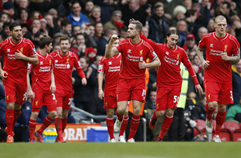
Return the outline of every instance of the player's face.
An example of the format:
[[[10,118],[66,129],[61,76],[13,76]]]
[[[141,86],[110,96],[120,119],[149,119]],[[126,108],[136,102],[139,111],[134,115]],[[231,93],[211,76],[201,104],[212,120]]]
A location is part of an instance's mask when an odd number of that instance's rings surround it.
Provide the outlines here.
[[[179,37],[179,36],[175,34],[171,34],[171,35],[167,37],[167,46],[172,49],[175,48],[176,45],[178,41]]]
[[[137,35],[138,31],[136,28],[136,25],[134,24],[129,24],[128,27],[127,33],[129,38],[133,38]]]
[[[12,37],[15,41],[19,41],[22,37],[22,31],[21,26],[17,26],[13,28],[12,33]]]
[[[67,53],[70,47],[70,45],[69,40],[61,40],[60,45],[61,50],[63,53]]]
[[[226,32],[227,24],[226,20],[223,20],[217,19],[215,24],[214,25],[216,32],[217,33],[221,35],[225,34]]]

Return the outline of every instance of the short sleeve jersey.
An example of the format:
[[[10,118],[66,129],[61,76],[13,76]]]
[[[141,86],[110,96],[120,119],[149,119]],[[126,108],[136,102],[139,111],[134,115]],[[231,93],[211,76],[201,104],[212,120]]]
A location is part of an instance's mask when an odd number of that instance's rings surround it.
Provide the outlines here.
[[[37,55],[38,55],[39,63],[37,65],[29,64],[28,69],[31,73],[32,81],[32,88],[33,90],[46,91],[50,90],[51,80],[51,72],[50,72],[52,69],[52,56],[48,55],[50,54],[42,55],[38,52]]]
[[[126,39],[120,42],[118,46],[116,46],[117,50],[121,53],[122,58],[120,74],[120,78],[130,79],[141,78],[145,78],[145,69],[140,69],[139,66],[139,62],[143,60],[144,62],[148,58],[151,60],[153,60],[157,58],[157,56],[153,49],[148,43],[143,40],[136,44],[132,43],[130,38],[128,39]]]
[[[105,73],[105,91],[117,90],[116,89],[119,77],[121,61],[121,54],[119,53],[118,55],[111,57],[113,58],[108,58],[102,57],[102,58],[99,64],[98,71],[101,72]]]
[[[199,48],[203,49],[206,48],[206,60],[211,62],[210,63],[209,67],[205,69],[204,76],[205,80],[209,81],[213,81],[223,83],[231,83],[232,81],[232,69],[231,71],[232,62],[223,60],[221,57],[221,53],[226,51],[228,56],[236,55],[240,53],[240,47],[239,43],[235,37],[227,33],[226,34],[223,38],[218,38],[215,33],[215,32],[212,33],[210,33],[203,36],[199,43]]]
[[[77,69],[81,69],[81,65],[79,61],[78,56],[74,53],[69,51],[67,55],[65,56],[64,56],[60,54],[60,50],[58,50],[53,52],[52,51],[51,55],[53,58],[53,68],[55,79],[56,88],[56,92],[63,91],[72,91],[72,75],[73,67],[75,67]]]
[[[36,55],[36,51],[34,46],[32,42],[28,39],[22,38],[21,39],[18,43],[14,43],[12,40],[12,38],[8,38],[0,43],[0,56],[1,58],[4,54],[4,59],[3,70],[7,72],[8,74],[8,78],[14,81],[22,82],[26,82],[27,68],[28,63],[26,61],[17,59],[15,57],[15,53],[18,50],[26,56],[28,56],[28,57]]]

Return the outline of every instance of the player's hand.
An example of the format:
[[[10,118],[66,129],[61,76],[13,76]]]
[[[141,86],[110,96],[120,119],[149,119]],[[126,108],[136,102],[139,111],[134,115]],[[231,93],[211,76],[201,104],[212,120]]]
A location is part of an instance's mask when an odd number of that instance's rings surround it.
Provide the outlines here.
[[[8,73],[6,71],[2,70],[1,73],[1,77],[4,82],[7,77]]]
[[[104,93],[102,89],[100,91],[99,89],[98,96],[98,97],[102,100],[104,96]]]
[[[72,84],[76,83],[75,82],[75,78],[72,77]]]
[[[17,52],[15,52],[15,55],[16,59],[24,59],[25,55],[22,54],[21,51],[17,50]]]
[[[196,93],[197,91],[200,95],[201,94],[203,93],[202,86],[201,88],[200,84],[196,85],[195,86]]]
[[[86,78],[83,78],[82,81],[82,85],[87,85],[87,81]]]
[[[51,84],[50,89],[52,93],[55,93],[56,91],[56,85],[55,84]]]
[[[210,65],[210,61],[203,60],[205,61],[202,63],[203,68],[206,68]]]
[[[147,63],[144,61],[140,61],[139,64],[139,68],[141,69],[145,69],[147,67]]]
[[[118,35],[117,34],[113,34],[111,38],[111,43],[113,43],[118,39]]]
[[[228,61],[229,59],[229,58],[226,52],[222,52],[224,53],[221,53],[221,56],[223,60]]]
[[[29,99],[33,99],[34,98],[34,94],[31,88],[30,89],[29,88],[27,92],[27,96]]]
[[[130,24],[132,21],[135,21],[134,17],[133,19],[132,17],[129,21]]]

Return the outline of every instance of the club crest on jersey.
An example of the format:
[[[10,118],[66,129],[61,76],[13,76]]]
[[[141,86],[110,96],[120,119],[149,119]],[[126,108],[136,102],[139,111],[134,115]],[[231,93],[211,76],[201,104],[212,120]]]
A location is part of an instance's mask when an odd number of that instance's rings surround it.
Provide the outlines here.
[[[23,48],[24,47],[20,48],[20,51],[23,52]]]
[[[66,63],[69,63],[69,58],[67,58],[66,61]]]
[[[128,49],[127,53],[131,53],[131,49]]]
[[[7,49],[7,52],[10,52],[10,49]]]
[[[166,55],[169,55],[169,52],[166,52]]]
[[[224,48],[224,52],[228,51],[227,50],[228,45],[225,45]]]
[[[180,54],[177,55],[177,60],[179,60],[179,58]]]
[[[50,66],[52,63],[50,59],[49,62]]]
[[[36,107],[38,105],[38,101],[36,101],[35,104]]]
[[[213,44],[210,44],[210,47],[213,47]]]
[[[140,50],[140,55],[142,55],[143,50]]]

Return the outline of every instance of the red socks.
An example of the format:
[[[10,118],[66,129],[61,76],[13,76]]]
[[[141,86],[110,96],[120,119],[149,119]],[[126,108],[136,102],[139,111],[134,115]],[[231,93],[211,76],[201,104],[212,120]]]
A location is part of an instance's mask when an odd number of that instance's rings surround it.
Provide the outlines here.
[[[172,117],[165,116],[162,126],[160,133],[158,137],[162,139],[163,139],[163,138],[167,132],[169,128],[172,123],[173,119],[173,115]]]
[[[108,132],[111,140],[112,139],[114,138],[114,118],[106,118],[106,122],[108,130]]]
[[[14,126],[18,119],[21,113],[21,110],[18,111],[14,110],[14,115],[13,128],[14,130]]]
[[[129,120],[129,116],[128,116],[124,117],[124,118],[121,125],[119,136],[123,136],[124,132],[125,131]]]
[[[207,103],[205,107],[206,111],[206,119],[211,120],[214,118],[212,116],[213,112],[217,109],[215,108],[212,110],[210,110]]]
[[[36,131],[40,134],[42,134],[45,129],[52,123],[53,119],[51,119],[48,115],[44,120],[42,125],[38,131]]]
[[[55,118],[55,124],[56,130],[58,134],[58,137],[63,137],[62,134],[62,119],[60,118]]]
[[[218,111],[217,113],[216,120],[216,129],[214,133],[214,135],[219,135],[220,133],[221,128],[225,120],[226,115],[226,111],[222,112]]]
[[[67,118],[63,119],[62,120],[62,133],[64,133],[64,131],[67,125]]]
[[[121,122],[123,119],[123,115],[119,115],[117,110],[116,109],[116,114],[117,116],[119,121]]]
[[[7,107],[6,112],[6,122],[8,131],[8,135],[11,135],[12,137],[13,133],[13,128],[14,114],[14,110],[12,109],[8,109]]]
[[[133,114],[131,122],[130,131],[128,140],[129,139],[134,138],[134,137],[139,126],[140,120],[140,115],[135,115]]]
[[[29,130],[30,138],[30,142],[33,138],[34,140],[34,136],[36,125],[36,120],[29,119]]]

